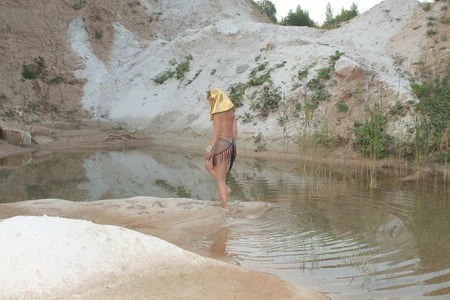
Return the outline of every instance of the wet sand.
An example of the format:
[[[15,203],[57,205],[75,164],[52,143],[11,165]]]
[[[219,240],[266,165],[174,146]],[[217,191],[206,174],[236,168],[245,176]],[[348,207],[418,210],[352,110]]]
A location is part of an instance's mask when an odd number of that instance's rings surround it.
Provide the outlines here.
[[[226,241],[222,235],[229,218],[256,218],[271,209],[270,203],[247,203],[232,202],[228,210],[222,209],[217,202],[174,198],[136,197],[128,199],[103,200],[92,202],[75,202],[56,199],[33,200],[14,203],[0,204],[0,220],[16,216],[41,216],[65,218],[90,221],[94,224],[114,225],[159,238],[184,249],[189,255],[173,253],[173,267],[170,262],[164,269],[157,272],[153,270],[132,272],[124,276],[100,276],[94,281],[83,278],[76,278],[70,292],[62,295],[60,291],[46,291],[46,298],[62,297],[66,299],[122,299],[126,298],[147,299],[284,299],[329,299],[326,295],[282,280],[276,276],[245,269],[229,261],[226,254]],[[142,265],[149,261],[149,257],[136,257],[136,261],[142,260]],[[192,255],[205,262],[199,265],[194,262]],[[211,247],[205,247],[204,240],[211,240]],[[31,247],[39,248],[33,241],[29,241]],[[183,259],[183,263],[180,267],[175,262]],[[29,264],[29,272],[33,271],[35,267]],[[0,272],[15,272],[7,269]],[[115,253],[118,257],[122,253]],[[52,279],[42,278],[47,281]]]

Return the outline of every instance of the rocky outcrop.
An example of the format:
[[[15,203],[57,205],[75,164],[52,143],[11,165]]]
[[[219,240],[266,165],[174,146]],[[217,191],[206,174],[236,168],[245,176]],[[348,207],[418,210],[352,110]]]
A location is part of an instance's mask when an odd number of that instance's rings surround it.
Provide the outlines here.
[[[0,126],[0,138],[5,140],[10,144],[23,147],[27,147],[31,146],[32,142],[31,134],[29,132],[22,130],[1,128]]]

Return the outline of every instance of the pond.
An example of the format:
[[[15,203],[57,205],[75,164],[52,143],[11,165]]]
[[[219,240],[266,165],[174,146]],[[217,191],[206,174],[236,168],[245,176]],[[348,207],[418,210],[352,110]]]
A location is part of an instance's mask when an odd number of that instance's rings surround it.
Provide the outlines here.
[[[223,233],[227,255],[236,263],[244,267],[274,274],[286,280],[313,288],[329,294],[335,299],[450,299],[450,183],[437,176],[424,181],[402,181],[397,178],[407,175],[404,170],[387,169],[376,173],[364,167],[349,167],[308,162],[288,162],[238,157],[232,172],[229,184],[234,189],[230,201],[261,201],[273,203],[273,209],[261,218],[230,220],[230,225]],[[214,181],[204,172],[202,156],[192,153],[170,153],[157,148],[121,151],[69,152],[40,155],[14,157],[0,160],[0,202],[13,202],[31,199],[58,198],[76,201],[90,201],[138,196],[183,197],[210,201],[217,197]]]

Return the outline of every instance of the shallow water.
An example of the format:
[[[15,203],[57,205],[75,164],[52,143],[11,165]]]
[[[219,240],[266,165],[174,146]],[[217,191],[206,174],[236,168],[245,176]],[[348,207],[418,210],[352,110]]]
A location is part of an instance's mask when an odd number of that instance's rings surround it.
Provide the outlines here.
[[[282,162],[238,157],[229,182],[234,191],[230,201],[265,201],[273,204],[273,209],[263,217],[234,220],[230,218],[230,225],[221,236],[227,255],[242,266],[274,274],[284,279],[329,293],[335,299],[450,299],[450,184],[437,177],[426,181],[402,182],[398,177],[407,175],[404,170],[391,169],[376,173],[362,167],[352,168],[304,162]],[[162,197],[184,197],[210,201],[217,197],[214,182],[204,171],[202,157],[196,154],[169,153],[154,149],[107,152],[58,153],[44,156],[18,157],[0,160],[0,202],[13,202],[31,199],[58,198],[76,201],[93,201],[99,199],[125,198],[143,195]]]

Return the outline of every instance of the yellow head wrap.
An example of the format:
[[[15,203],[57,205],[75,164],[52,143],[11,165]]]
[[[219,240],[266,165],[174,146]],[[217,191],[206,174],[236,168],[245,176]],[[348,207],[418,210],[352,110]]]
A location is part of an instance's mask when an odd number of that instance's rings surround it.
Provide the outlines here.
[[[211,106],[210,113],[210,119],[212,120],[214,114],[224,112],[231,110],[234,106],[234,105],[225,92],[217,88],[212,88],[207,92],[207,96]]]

